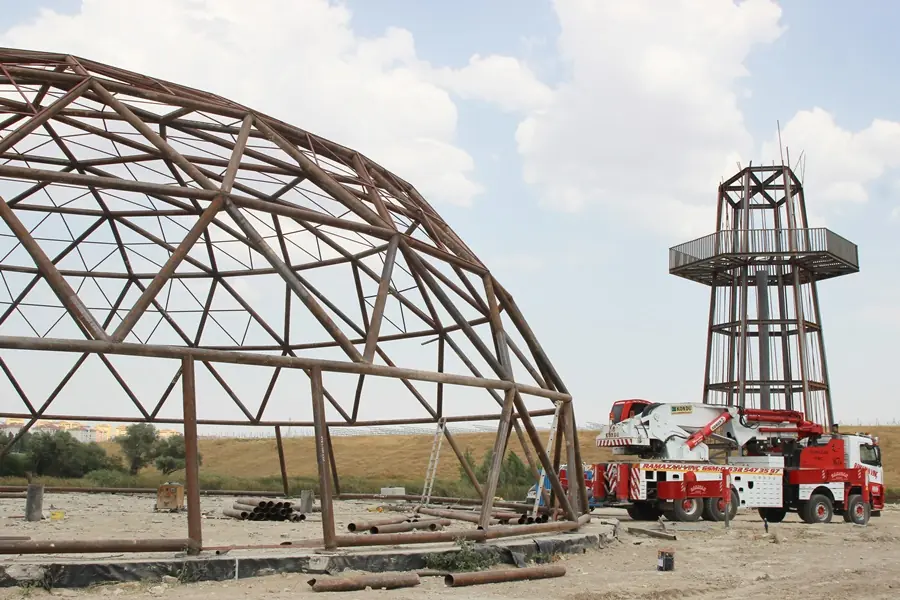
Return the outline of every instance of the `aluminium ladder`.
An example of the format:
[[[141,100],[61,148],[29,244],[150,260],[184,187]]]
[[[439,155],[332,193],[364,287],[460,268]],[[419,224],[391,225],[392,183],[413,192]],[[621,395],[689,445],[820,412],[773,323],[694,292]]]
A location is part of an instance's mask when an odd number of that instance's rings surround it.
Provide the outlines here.
[[[418,507],[429,506],[436,475],[441,447],[443,439],[443,435],[446,425],[445,417],[438,420],[429,461],[426,471],[426,477],[421,499]]]

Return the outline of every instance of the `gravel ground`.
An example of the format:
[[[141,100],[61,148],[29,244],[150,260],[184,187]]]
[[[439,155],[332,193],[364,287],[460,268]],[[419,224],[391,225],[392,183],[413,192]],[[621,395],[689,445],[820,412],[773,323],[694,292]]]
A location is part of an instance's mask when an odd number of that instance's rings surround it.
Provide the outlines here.
[[[839,519],[830,524],[810,526],[791,515],[784,523],[771,525],[768,534],[754,514],[743,511],[727,531],[722,524],[698,524],[695,530],[678,532],[678,541],[671,542],[627,534],[623,528],[629,524],[623,511],[594,511],[598,518],[617,517],[623,524],[618,541],[608,547],[581,555],[560,557],[559,562],[567,567],[567,574],[559,579],[486,585],[468,588],[446,588],[441,578],[423,578],[420,587],[393,591],[345,592],[342,598],[388,598],[402,600],[549,598],[568,600],[672,600],[681,598],[726,600],[749,599],[894,599],[900,597],[900,507],[889,507],[880,518],[874,518],[867,527],[852,526]],[[289,574],[226,582],[205,582],[193,584],[149,583],[100,586],[86,590],[56,590],[53,595],[94,597],[111,596],[127,599],[138,597],[168,596],[186,600],[313,597],[306,574]],[[665,546],[675,551],[675,571],[662,573],[656,570],[657,551]],[[23,593],[38,597],[47,596],[45,591],[0,590],[0,599],[21,597]],[[211,508],[221,508],[222,499],[205,502]],[[71,521],[51,526],[76,527],[74,516]],[[224,527],[218,534],[224,540],[238,533],[226,533]],[[134,520],[148,512],[135,510]],[[143,501],[133,500],[133,506],[140,506]],[[183,524],[181,515],[172,518]]]
[[[65,519],[58,521],[46,519],[40,522],[27,522],[23,520],[25,499],[0,498],[0,536],[30,536],[34,540],[165,538],[187,538],[187,513],[155,512],[155,495],[73,494],[44,494],[44,512],[48,513],[53,509],[65,510]],[[242,521],[226,517],[222,513],[223,508],[232,506],[234,497],[202,496],[201,501],[204,545],[221,546],[237,544],[278,544],[286,540],[322,539],[321,513],[308,514],[306,521],[297,523],[262,521],[258,522]],[[380,519],[393,515],[370,511],[378,504],[361,501],[336,501],[335,506],[336,529],[339,534],[347,533],[347,526],[351,521]],[[471,529],[467,523],[455,523],[446,529]]]

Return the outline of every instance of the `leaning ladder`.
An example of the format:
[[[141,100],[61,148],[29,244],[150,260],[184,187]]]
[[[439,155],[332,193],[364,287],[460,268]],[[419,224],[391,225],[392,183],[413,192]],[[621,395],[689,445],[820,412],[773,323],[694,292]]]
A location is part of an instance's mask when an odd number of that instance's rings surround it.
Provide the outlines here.
[[[438,420],[429,461],[426,471],[426,478],[419,506],[426,506],[430,503],[434,482],[436,476],[441,447],[444,435],[443,435],[446,425],[445,417]]]
[[[539,471],[540,476],[537,486],[537,490],[531,515],[533,519],[537,518],[539,508],[545,488],[544,484],[545,480],[545,471],[543,467]],[[546,448],[549,456],[551,453],[558,425],[559,418],[562,405],[561,401],[555,402],[555,410],[553,419]]]

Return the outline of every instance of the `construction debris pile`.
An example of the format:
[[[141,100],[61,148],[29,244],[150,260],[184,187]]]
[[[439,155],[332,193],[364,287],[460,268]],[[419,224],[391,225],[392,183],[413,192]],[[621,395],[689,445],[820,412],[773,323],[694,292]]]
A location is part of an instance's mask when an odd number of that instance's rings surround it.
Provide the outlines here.
[[[306,520],[306,515],[300,512],[295,512],[292,502],[287,500],[275,500],[267,498],[249,497],[240,497],[235,499],[232,507],[223,509],[223,513],[229,517],[242,520],[261,521],[285,521],[298,522]]]

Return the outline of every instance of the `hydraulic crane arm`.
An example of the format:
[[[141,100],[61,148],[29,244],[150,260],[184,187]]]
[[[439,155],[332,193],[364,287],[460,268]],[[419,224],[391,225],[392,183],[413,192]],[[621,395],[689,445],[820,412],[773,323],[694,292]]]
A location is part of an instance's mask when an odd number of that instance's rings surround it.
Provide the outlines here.
[[[717,429],[733,418],[730,412],[725,411],[693,434],[689,437],[685,443],[688,448],[692,450]]]

